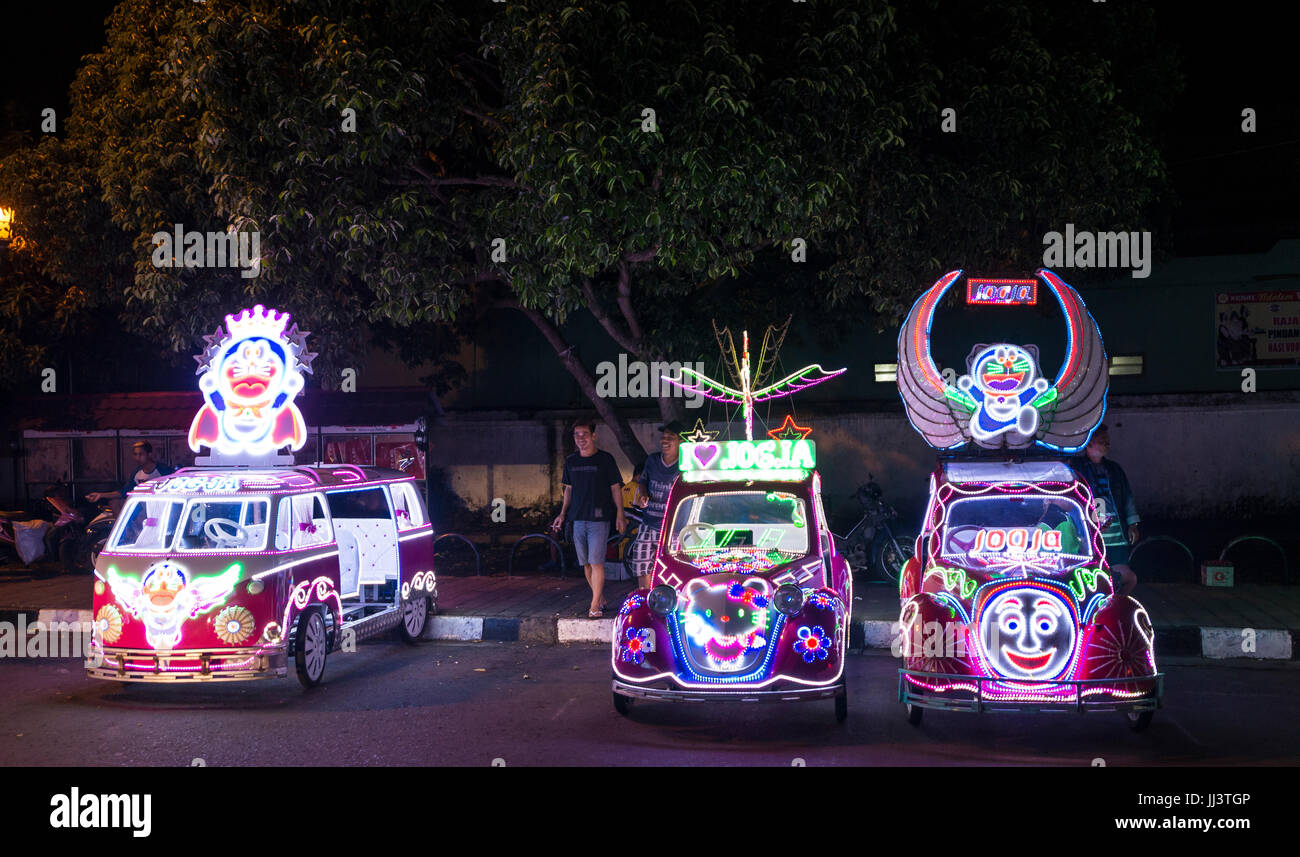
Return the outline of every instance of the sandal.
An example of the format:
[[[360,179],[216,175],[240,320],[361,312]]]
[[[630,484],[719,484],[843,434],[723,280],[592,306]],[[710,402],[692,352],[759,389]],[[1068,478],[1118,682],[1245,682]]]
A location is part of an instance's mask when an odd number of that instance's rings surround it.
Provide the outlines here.
[[[599,610],[593,611],[589,610],[586,616],[590,619],[598,619],[603,618],[603,610]]]

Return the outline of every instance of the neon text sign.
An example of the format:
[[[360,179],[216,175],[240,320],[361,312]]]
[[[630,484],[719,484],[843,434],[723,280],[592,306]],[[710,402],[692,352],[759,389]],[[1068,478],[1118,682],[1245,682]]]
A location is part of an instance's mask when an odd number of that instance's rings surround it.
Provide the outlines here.
[[[982,528],[977,533],[971,552],[979,554],[999,552],[1036,554],[1042,552],[1059,554],[1062,549],[1061,531],[1053,529],[1046,530],[1034,528]]]
[[[726,441],[701,443],[683,442],[679,454],[679,469],[689,481],[692,477],[739,478],[747,479],[803,477],[815,467],[815,448],[812,440],[772,440],[760,441]]]

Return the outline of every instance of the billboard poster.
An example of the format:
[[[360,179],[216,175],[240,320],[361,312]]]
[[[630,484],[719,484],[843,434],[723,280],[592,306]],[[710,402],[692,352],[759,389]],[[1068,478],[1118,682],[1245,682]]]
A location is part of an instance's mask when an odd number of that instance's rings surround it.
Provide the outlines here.
[[[1283,290],[1227,293],[1218,293],[1216,301],[1217,330],[1216,347],[1217,366],[1221,369],[1241,367],[1266,368],[1292,368],[1300,366],[1300,291]]]

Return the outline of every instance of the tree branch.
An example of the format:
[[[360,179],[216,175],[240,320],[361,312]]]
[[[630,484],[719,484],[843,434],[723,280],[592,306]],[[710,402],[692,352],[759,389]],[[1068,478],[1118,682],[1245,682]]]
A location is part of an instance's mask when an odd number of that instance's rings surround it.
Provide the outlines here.
[[[629,330],[633,338],[638,342],[642,341],[643,336],[637,316],[631,302],[631,296],[630,273],[628,263],[620,261],[618,279],[618,304],[621,312],[628,325]],[[657,246],[651,252],[657,252]]]
[[[635,356],[640,356],[641,349],[639,339],[634,339],[618,328],[614,321],[604,310],[600,303],[590,278],[584,277],[581,280],[581,287],[589,309],[609,335],[626,351]]]

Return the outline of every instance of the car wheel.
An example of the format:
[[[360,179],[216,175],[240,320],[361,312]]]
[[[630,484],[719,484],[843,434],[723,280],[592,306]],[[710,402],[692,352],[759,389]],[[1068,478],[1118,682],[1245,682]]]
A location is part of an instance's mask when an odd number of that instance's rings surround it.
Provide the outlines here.
[[[633,700],[627,696],[614,692],[613,695],[613,704],[616,711],[621,715],[625,717],[629,716]]]
[[[413,645],[417,643],[427,624],[429,613],[429,599],[424,596],[402,602],[401,608],[402,612],[401,635],[404,642]]]
[[[329,639],[322,609],[316,608],[303,614],[299,620],[294,644],[296,672],[300,683],[306,688],[316,687],[322,678],[329,648]]]
[[[848,717],[847,690],[835,697],[835,718],[837,723],[844,723]]]
[[[1149,727],[1154,715],[1154,711],[1127,712],[1127,718],[1129,723],[1129,727],[1135,732],[1140,732],[1144,731]]]
[[[922,721],[924,709],[911,703],[906,703],[906,717],[908,723],[914,726],[919,726]]]

